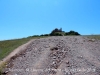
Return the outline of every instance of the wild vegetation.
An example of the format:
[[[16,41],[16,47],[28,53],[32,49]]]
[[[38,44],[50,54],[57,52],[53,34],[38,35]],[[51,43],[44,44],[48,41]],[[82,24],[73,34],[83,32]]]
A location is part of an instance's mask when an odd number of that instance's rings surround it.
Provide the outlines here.
[[[72,31],[67,32],[63,31],[62,28],[58,29],[58,28],[54,28],[56,29],[52,30],[50,34],[45,34],[40,36],[62,36],[75,35],[81,35],[79,33],[71,30]]]

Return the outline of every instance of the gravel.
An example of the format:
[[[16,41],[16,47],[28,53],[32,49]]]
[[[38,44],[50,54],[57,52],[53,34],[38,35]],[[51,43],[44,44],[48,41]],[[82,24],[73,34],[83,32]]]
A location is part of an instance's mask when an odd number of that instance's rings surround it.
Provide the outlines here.
[[[59,37],[54,36],[52,37],[37,39],[31,42],[31,44],[21,53],[17,57],[13,59],[9,62],[10,64],[7,68],[9,72],[8,71],[7,75],[99,75],[100,73],[100,41],[98,40],[93,39],[90,41],[92,39],[86,38],[88,37],[78,36],[57,36]]]

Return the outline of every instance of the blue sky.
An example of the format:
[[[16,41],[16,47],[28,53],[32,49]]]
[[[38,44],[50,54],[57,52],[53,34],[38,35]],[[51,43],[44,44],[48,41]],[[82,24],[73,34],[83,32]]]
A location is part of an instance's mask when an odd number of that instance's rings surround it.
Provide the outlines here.
[[[49,33],[55,28],[62,28],[65,32],[72,30],[76,31],[83,35],[94,34],[100,34],[100,0],[0,0],[0,40],[10,39],[26,37],[28,36],[44,34]]]

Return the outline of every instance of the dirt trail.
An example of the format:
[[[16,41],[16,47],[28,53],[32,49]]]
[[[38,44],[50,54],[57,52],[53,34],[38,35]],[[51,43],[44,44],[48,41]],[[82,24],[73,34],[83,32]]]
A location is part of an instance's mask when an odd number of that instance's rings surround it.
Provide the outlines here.
[[[4,70],[6,70],[9,72],[5,75],[99,75],[100,73],[100,40],[91,41],[91,40],[85,37],[81,36],[61,36],[57,37],[53,37],[38,39],[32,41],[27,47],[24,51],[25,52],[20,53],[17,57],[11,59],[11,60],[8,65],[8,67]]]

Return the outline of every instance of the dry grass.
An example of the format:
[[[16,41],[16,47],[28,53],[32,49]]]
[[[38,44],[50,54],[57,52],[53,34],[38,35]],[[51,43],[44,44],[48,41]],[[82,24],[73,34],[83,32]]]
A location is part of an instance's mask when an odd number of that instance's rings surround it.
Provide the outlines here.
[[[100,40],[100,35],[88,35],[87,37],[91,39],[92,39],[93,42],[93,39],[98,40]]]
[[[6,67],[7,63],[6,62],[2,62],[0,65],[0,75],[3,75],[2,72],[5,67]]]

